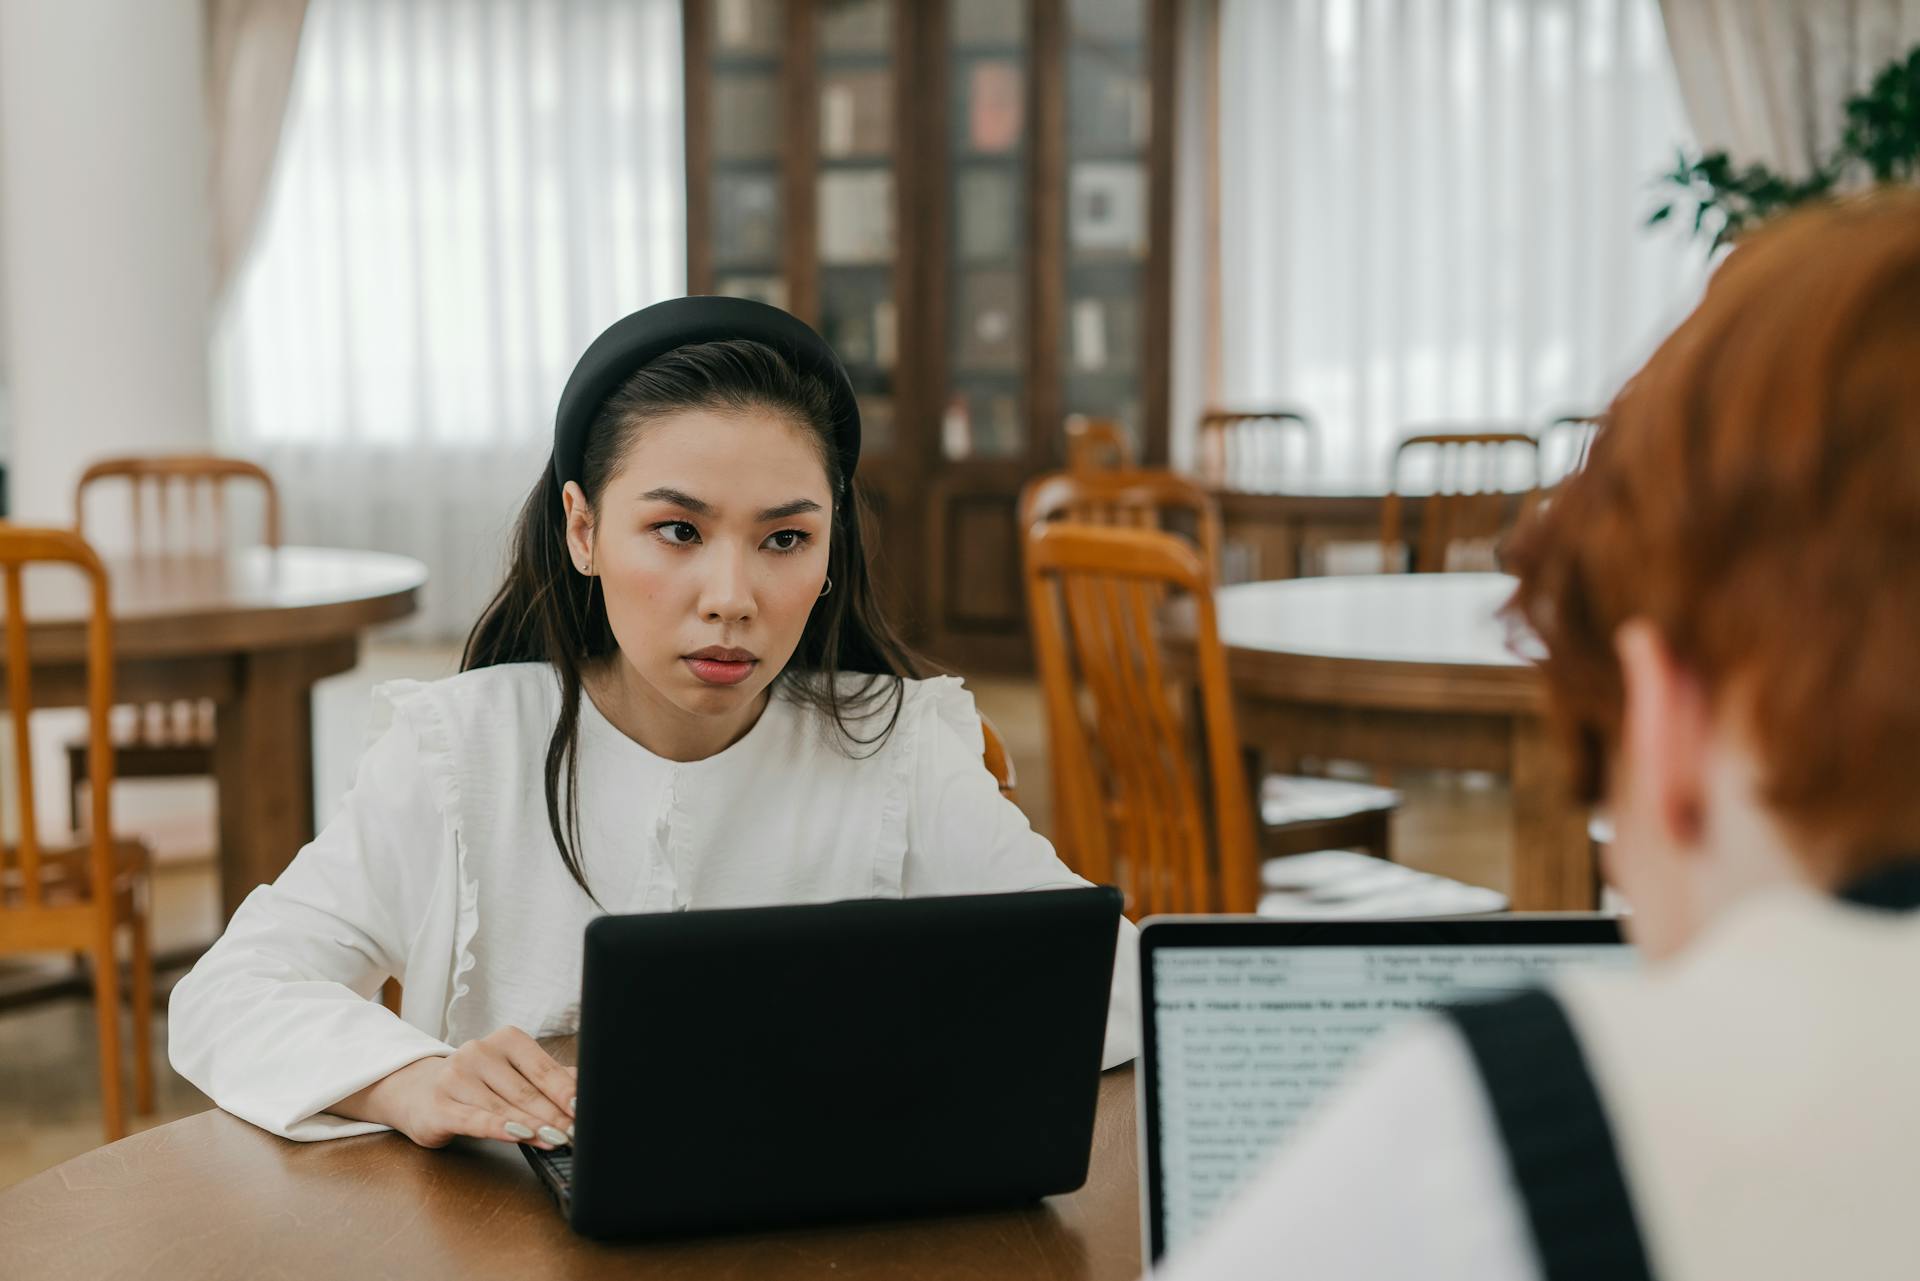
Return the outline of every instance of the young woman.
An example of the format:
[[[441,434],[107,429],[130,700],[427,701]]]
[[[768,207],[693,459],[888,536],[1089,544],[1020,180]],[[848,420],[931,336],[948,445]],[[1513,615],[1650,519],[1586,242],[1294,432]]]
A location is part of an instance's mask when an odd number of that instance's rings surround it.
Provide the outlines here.
[[[574,1080],[535,1041],[573,1026],[584,927],[597,914],[1083,885],[1002,796],[982,763],[983,733],[971,697],[954,678],[922,680],[874,601],[852,482],[860,447],[858,410],[844,371],[824,341],[791,315],[753,302],[705,297],[664,302],[616,322],[585,353],[560,400],[553,455],[520,514],[507,580],[470,635],[460,675],[434,683],[396,682],[377,690],[376,734],[341,811],[274,884],[257,888],[170,1000],[170,1056],[177,1069],[225,1109],[289,1139],[320,1139],[391,1127],[430,1147],[462,1135],[558,1146],[572,1130]],[[1123,920],[1105,1055],[1106,1066],[1132,1057],[1135,1021],[1134,928]],[[398,1016],[373,999],[388,975],[404,985]]]
[[[1798,215],[1743,242],[1718,271],[1703,302],[1616,399],[1587,462],[1515,541],[1516,611],[1540,636],[1550,705],[1587,800],[1607,799],[1616,828],[1604,871],[1634,909],[1626,924],[1646,961],[1641,973],[1582,976],[1555,990],[1437,1018],[1386,1047],[1167,1274],[1181,1281],[1290,1275],[1481,1281],[1574,1278],[1773,1281],[1920,1276],[1913,1223],[1920,1192],[1920,793],[1914,767],[1920,735],[1920,194],[1908,192]]]

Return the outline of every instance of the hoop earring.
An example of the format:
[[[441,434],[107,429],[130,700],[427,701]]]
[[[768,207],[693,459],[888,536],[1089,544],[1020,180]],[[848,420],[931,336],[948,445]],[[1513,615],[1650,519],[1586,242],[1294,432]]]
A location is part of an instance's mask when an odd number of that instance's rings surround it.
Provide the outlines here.
[[[819,594],[820,597],[825,597],[831,592],[833,585],[832,579],[829,575],[825,581],[823,588]]]

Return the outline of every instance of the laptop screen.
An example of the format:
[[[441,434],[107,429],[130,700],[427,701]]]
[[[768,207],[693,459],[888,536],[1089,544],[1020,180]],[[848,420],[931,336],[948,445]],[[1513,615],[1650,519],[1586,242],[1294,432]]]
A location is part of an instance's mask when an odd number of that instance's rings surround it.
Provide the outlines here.
[[[1148,923],[1142,942],[1145,1030],[1141,1103],[1146,1153],[1148,1249],[1155,1262],[1193,1238],[1379,1035],[1405,1017],[1439,1005],[1498,997],[1546,982],[1570,966],[1627,966],[1633,957],[1609,919],[1512,919],[1446,922],[1273,922],[1172,920]]]

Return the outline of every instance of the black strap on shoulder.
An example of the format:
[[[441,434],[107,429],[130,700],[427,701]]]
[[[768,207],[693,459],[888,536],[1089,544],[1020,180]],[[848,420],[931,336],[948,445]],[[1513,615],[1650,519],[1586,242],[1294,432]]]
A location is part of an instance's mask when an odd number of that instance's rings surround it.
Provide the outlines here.
[[[1606,1114],[1565,1012],[1557,999],[1545,992],[1532,992],[1502,1000],[1453,1008],[1448,1013],[1461,1032],[1482,1077],[1527,1214],[1545,1281],[1650,1281],[1652,1273]]]
[[[1857,905],[1886,911],[1901,912],[1920,910],[1920,860],[1908,860],[1884,866],[1843,888],[1839,895],[1842,900]]]

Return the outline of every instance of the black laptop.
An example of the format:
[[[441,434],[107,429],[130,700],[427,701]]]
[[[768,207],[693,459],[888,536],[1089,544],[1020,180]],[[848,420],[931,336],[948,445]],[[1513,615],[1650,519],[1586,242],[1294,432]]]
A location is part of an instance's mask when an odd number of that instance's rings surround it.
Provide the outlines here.
[[[576,1231],[598,1238],[675,1235],[1020,1204],[1080,1187],[1087,1173],[1121,898],[1111,887],[603,917],[586,929],[575,1143],[551,1152],[522,1148]]]

